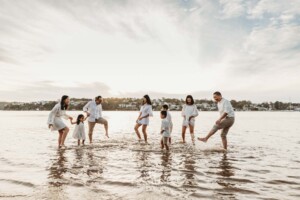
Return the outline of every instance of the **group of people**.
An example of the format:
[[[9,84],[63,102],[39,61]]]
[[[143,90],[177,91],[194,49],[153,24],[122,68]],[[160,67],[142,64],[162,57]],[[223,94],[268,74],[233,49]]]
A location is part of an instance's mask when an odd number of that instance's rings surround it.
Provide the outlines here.
[[[59,135],[58,140],[58,144],[59,148],[65,148],[65,140],[68,133],[69,129],[63,121],[63,118],[68,120],[75,125],[73,136],[78,141],[78,145],[82,144],[84,145],[86,138],[84,123],[88,119],[88,132],[89,142],[93,143],[93,134],[94,128],[97,123],[104,125],[105,130],[105,134],[109,139],[108,130],[108,123],[106,119],[102,117],[102,106],[101,104],[103,100],[101,96],[97,96],[94,100],[90,101],[83,107],[83,111],[86,115],[82,114],[78,115],[76,121],[73,121],[73,118],[66,113],[70,104],[70,100],[68,96],[64,95],[59,103],[54,106],[49,115],[48,120],[48,126],[53,131],[58,131]],[[227,149],[227,135],[230,128],[234,123],[235,119],[234,109],[231,104],[227,99],[223,98],[221,92],[214,92],[213,97],[217,104],[220,116],[209,133],[208,133],[206,137],[199,137],[198,140],[206,143],[210,137],[215,134],[218,130],[222,130],[221,136],[224,149]],[[183,119],[182,126],[182,142],[185,143],[185,136],[187,128],[189,128],[193,145],[195,142],[194,130],[195,124],[195,119],[198,115],[198,110],[191,95],[188,95],[182,109],[182,115]],[[138,138],[139,142],[142,140],[139,128],[142,127],[142,131],[145,143],[148,144],[147,129],[149,122],[149,118],[153,116],[152,109],[152,104],[149,95],[144,95],[142,105],[134,129]],[[172,118],[167,104],[163,105],[160,114],[161,120],[161,148],[168,150],[171,143],[171,135],[173,128]]]

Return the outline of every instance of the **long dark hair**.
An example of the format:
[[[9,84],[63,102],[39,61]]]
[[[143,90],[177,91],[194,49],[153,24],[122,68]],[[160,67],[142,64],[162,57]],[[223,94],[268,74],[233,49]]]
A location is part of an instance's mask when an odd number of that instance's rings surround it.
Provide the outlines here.
[[[146,103],[150,105],[152,105],[151,99],[150,99],[149,95],[146,95],[142,96],[146,99]]]
[[[186,104],[189,105],[193,105],[194,104],[194,100],[192,96],[193,95],[187,95],[186,100]],[[188,103],[187,100],[189,97],[191,100],[191,104]]]
[[[60,106],[61,104],[61,109],[63,110],[67,110],[68,109],[68,105],[66,103],[65,105],[65,100],[70,97],[66,95],[63,95],[61,99]]]
[[[83,114],[79,114],[76,121],[76,124],[79,125],[81,121],[79,120],[83,117],[85,116]]]

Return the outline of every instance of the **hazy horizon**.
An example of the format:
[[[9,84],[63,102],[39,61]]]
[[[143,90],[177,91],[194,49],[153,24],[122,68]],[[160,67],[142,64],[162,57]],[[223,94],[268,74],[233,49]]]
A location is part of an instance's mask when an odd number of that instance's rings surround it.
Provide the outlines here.
[[[211,99],[214,91],[221,91],[226,99],[249,100],[253,102],[278,101],[289,102],[300,102],[300,67],[300,1],[258,0],[249,1],[237,0],[145,0],[139,1],[127,0],[105,1],[87,0],[89,1],[77,0],[73,1],[41,0],[14,1],[0,0],[0,101],[22,101],[57,100],[64,94],[78,98],[92,98],[100,93],[104,97],[134,97],[139,98],[146,93],[153,97],[184,98],[188,93],[199,99]]]

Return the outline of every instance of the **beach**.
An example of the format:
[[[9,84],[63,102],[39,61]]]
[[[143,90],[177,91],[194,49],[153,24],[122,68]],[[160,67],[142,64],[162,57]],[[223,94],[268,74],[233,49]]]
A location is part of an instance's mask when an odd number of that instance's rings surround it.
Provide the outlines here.
[[[300,130],[299,126],[300,112],[236,112],[236,121],[228,135],[229,146],[227,152],[222,150],[219,131],[207,144],[196,141],[196,146],[192,145],[188,131],[186,135],[187,144],[181,144],[181,128],[182,120],[181,113],[172,111],[173,123],[172,144],[169,152],[160,150],[160,128],[161,120],[158,112],[154,112],[154,117],[150,117],[150,124],[148,130],[149,145],[139,144],[133,129],[138,112],[132,111],[105,111],[104,116],[109,122],[109,130],[110,138],[105,138],[103,126],[96,125],[94,133],[95,141],[93,145],[77,146],[77,141],[71,137],[75,127],[66,122],[71,129],[66,141],[67,150],[57,150],[57,132],[50,132],[46,125],[49,111],[0,111],[1,124],[0,129],[1,142],[0,155],[0,199],[7,199],[176,199],[300,199]],[[218,112],[200,112],[196,119],[195,132],[196,137],[203,136],[210,130],[215,120],[219,116]],[[70,111],[69,114],[75,118],[81,111]]]

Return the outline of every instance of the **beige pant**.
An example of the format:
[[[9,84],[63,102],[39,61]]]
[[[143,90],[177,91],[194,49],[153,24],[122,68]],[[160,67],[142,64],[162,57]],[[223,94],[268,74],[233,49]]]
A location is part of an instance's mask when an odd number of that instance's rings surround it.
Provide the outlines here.
[[[221,136],[222,138],[226,138],[227,135],[229,130],[234,123],[235,119],[230,117],[227,117],[221,121],[220,124],[215,124],[212,129],[213,133],[217,132],[218,130],[222,129]]]
[[[92,135],[94,130],[94,128],[96,124],[97,123],[107,125],[107,123],[108,123],[106,119],[102,118],[97,119],[95,122],[88,122],[89,130],[89,135]]]

